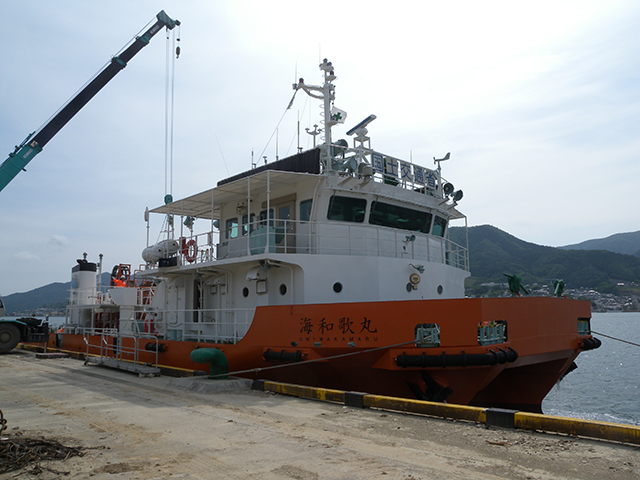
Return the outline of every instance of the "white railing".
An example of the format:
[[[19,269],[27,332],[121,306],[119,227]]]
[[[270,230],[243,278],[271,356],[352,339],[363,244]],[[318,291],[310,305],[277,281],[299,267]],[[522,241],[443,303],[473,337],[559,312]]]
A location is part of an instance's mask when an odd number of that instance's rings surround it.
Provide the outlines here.
[[[269,220],[269,226],[265,220],[255,222],[247,227],[241,225],[235,229],[237,236],[233,239],[223,231],[219,243],[214,244],[210,232],[194,235],[185,239],[185,243],[193,239],[198,247],[182,250],[178,254],[182,265],[205,263],[217,260],[255,255],[265,253],[345,255],[391,257],[446,264],[465,270],[469,270],[467,249],[443,237],[366,224],[305,222],[288,220]],[[243,235],[243,230],[249,233]]]
[[[249,329],[256,309],[193,309],[191,310],[150,310],[145,313],[147,319],[153,318],[153,321],[146,324],[147,334],[152,334],[161,339],[202,342],[236,344],[242,339]]]
[[[114,358],[119,361],[125,361],[130,362],[135,366],[140,365],[140,351],[149,351],[154,352],[155,357],[154,366],[158,365],[159,340],[157,336],[146,334],[121,333],[116,329],[109,328],[105,329],[94,329],[86,328],[74,333],[82,333],[87,349],[86,353],[89,355],[92,347],[98,350],[98,354],[100,358]],[[150,350],[146,350],[146,344],[151,342],[154,347]],[[131,345],[125,345],[124,339],[131,339]],[[95,338],[97,343],[91,343],[91,338]],[[140,342],[145,342],[141,350]],[[145,364],[150,363],[145,360]]]
[[[441,186],[448,182],[441,177],[439,169],[433,170],[412,162],[363,147],[346,147],[333,143],[330,147],[333,155],[329,169],[342,175],[363,175],[365,167],[374,182],[392,185],[433,196],[443,198]]]
[[[123,327],[128,331],[124,333],[118,333],[118,329],[82,327],[74,324],[65,324],[64,333],[84,335],[86,344],[88,336],[114,336],[119,335],[126,338],[149,339],[157,342],[163,340],[173,340],[230,344],[236,344],[244,337],[252,323],[255,309],[208,309],[170,310],[148,309],[143,312],[136,312],[134,318],[128,319],[120,319],[120,331]],[[100,345],[90,345],[97,348],[113,348]],[[134,353],[128,351],[124,353]]]
[[[70,302],[69,306],[104,305],[116,305],[108,290],[112,288],[123,288],[103,285],[99,287],[90,287],[73,289],[73,296]],[[136,288],[136,305],[143,305],[150,304],[155,290],[154,286],[149,287],[131,286]]]

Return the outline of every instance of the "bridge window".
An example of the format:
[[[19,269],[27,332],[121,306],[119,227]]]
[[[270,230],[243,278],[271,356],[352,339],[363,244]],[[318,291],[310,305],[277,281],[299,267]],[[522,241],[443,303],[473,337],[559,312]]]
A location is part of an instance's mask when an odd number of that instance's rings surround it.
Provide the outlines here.
[[[243,215],[242,220],[242,236],[246,236],[248,232],[253,232],[254,228],[255,214],[250,214],[250,218],[248,215]]]
[[[444,236],[447,223],[447,220],[441,217],[437,216],[436,215],[434,222],[432,233],[434,236],[438,236],[442,237]]]
[[[235,238],[238,237],[239,232],[238,225],[238,219],[239,218],[236,217],[229,219],[226,222],[226,237],[227,239],[231,238]]]
[[[312,199],[308,199],[300,202],[300,215],[299,217],[301,222],[308,222],[310,219],[312,203]]]
[[[259,215],[260,225],[266,225],[267,214],[267,210],[266,209],[261,211]],[[269,226],[273,226],[274,213],[274,209],[270,207],[269,212],[269,217],[270,221],[269,222]]]
[[[327,218],[331,220],[362,223],[364,222],[366,205],[366,200],[362,198],[356,198],[333,195],[330,200]]]
[[[415,231],[423,233],[429,233],[429,229],[431,222],[432,214],[426,212],[395,205],[379,202],[373,202],[369,219],[370,224],[406,230]]]

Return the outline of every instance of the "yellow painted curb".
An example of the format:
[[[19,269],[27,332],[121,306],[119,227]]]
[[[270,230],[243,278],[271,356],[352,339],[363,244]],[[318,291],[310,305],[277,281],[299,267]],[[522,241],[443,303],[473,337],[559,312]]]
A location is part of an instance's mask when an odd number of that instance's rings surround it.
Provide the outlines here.
[[[345,403],[345,392],[337,390],[315,388],[311,387],[276,382],[264,381],[263,389],[287,395],[341,403]]]
[[[640,426],[624,425],[614,423],[586,420],[573,418],[552,416],[522,412],[518,412],[514,414],[514,424],[516,428],[563,433],[573,435],[610,440],[626,443],[640,444]]]
[[[349,392],[273,382],[265,380],[254,381],[253,390],[267,390],[287,395],[333,402],[361,408],[373,408],[414,413],[443,418],[463,420],[486,424],[488,426],[524,429],[566,434],[604,440],[640,445],[640,426],[627,425],[537,414],[503,409],[477,407],[373,395],[356,392]]]
[[[481,423],[486,423],[486,416],[484,408],[441,403],[390,397],[370,395],[365,395],[363,399],[364,406],[370,408],[377,408],[415,413],[446,418],[473,421]]]

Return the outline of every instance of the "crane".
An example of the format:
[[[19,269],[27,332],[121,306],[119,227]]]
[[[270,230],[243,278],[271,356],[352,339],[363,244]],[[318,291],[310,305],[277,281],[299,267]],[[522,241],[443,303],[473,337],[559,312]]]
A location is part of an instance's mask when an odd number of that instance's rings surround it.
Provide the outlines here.
[[[110,62],[98,73],[48,121],[38,130],[31,133],[23,140],[0,166],[0,192],[4,189],[26,166],[63,127],[110,81],[114,78],[141,49],[148,44],[151,38],[164,27],[170,30],[180,25],[180,21],[171,19],[163,10],[156,15],[156,22],[141,35],[136,37],[133,42],[118,55],[112,58]]]

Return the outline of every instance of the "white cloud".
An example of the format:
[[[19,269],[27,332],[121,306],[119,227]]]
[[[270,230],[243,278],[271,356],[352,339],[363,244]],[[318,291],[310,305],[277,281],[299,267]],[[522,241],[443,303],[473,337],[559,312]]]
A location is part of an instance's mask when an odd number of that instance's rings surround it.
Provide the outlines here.
[[[21,251],[16,253],[15,252],[14,256],[17,260],[27,262],[39,262],[42,260],[39,256],[27,251]]]
[[[49,244],[57,248],[63,248],[69,246],[69,241],[66,237],[59,235],[52,235],[49,240]]]

